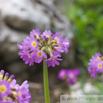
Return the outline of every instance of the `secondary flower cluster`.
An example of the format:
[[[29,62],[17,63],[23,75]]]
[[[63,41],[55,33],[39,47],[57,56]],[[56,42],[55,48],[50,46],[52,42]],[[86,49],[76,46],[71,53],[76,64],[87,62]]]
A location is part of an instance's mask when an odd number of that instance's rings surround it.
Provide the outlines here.
[[[80,75],[80,73],[79,69],[75,68],[77,69],[71,69],[69,70],[65,69],[61,69],[58,74],[58,78],[62,80],[67,80],[65,81],[71,85],[73,85],[76,81],[78,75]]]
[[[91,77],[95,78],[96,77],[99,75],[97,74],[103,72],[103,57],[100,53],[99,51],[98,53],[95,53],[94,57],[93,55],[91,60],[90,58],[90,64],[89,62],[90,67],[87,68],[89,72],[90,74],[91,72]]]
[[[9,76],[9,73],[5,73],[4,70],[1,70],[0,73],[0,103],[30,103],[31,99],[31,95],[30,95],[28,87],[30,86],[27,84],[27,80],[26,82],[25,80],[21,86],[18,84],[16,84],[16,80],[14,79],[14,75]]]
[[[32,30],[30,33],[30,37],[28,37],[25,39],[23,39],[22,45],[18,45],[18,47],[21,51],[19,53],[20,57],[24,60],[22,61],[25,61],[25,64],[28,64],[28,62],[30,66],[33,65],[34,62],[37,63],[43,62],[42,61],[44,57],[46,60],[45,59],[46,64],[48,67],[51,66],[55,67],[55,65],[59,65],[59,62],[57,62],[63,60],[58,58],[59,57],[61,57],[61,53],[65,52],[67,53],[68,51],[69,43],[66,37],[64,40],[63,38],[60,34],[59,32],[58,32],[54,34],[49,30],[47,31],[46,29],[41,35],[41,31],[40,33],[39,29],[35,29],[37,30]],[[47,54],[50,57],[48,58],[47,58]]]

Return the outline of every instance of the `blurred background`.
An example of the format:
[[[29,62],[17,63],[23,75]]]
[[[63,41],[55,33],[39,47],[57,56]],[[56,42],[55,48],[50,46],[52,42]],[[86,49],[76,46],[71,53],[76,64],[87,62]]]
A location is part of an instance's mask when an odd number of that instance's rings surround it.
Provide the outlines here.
[[[25,65],[25,64],[20,58],[18,54],[19,50],[17,47],[17,44],[21,44],[23,39],[29,36],[30,31],[37,28],[42,32],[45,30],[50,30],[54,33],[56,32],[60,32],[63,37],[67,37],[69,39],[70,45],[69,52],[66,54],[62,54],[63,61],[60,62],[60,66],[56,66],[55,68],[50,67],[49,69],[48,67],[49,75],[49,83],[50,87],[51,103],[55,103],[60,101],[60,95],[63,94],[68,94],[68,86],[65,82],[58,79],[58,72],[61,68],[70,69],[75,68],[79,68],[81,72],[81,74],[78,79],[77,83],[73,86],[72,85],[72,90],[74,94],[82,93],[83,92],[91,94],[92,93],[103,94],[102,83],[103,78],[101,74],[97,79],[92,79],[89,74],[87,70],[89,60],[95,53],[99,51],[103,54],[103,48],[102,50],[103,44],[103,0],[8,0],[0,0],[0,69],[3,69],[11,74],[14,74],[17,80],[17,83],[21,84],[24,80],[28,80],[30,85],[30,91],[32,95],[32,103],[44,103],[43,90],[43,86],[42,63],[40,64],[34,64],[33,66],[29,67],[29,65]]]

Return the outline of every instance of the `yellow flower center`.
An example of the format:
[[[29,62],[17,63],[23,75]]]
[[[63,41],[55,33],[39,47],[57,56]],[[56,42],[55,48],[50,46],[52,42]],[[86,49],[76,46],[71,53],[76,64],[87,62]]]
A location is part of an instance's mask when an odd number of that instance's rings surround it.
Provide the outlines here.
[[[59,41],[58,37],[57,39],[56,37],[55,39],[57,42],[58,44]]]
[[[51,60],[54,60],[56,58],[52,57]]]
[[[5,86],[0,86],[0,92],[5,92],[6,90]]]
[[[38,56],[40,56],[41,58],[42,54],[41,52],[40,52],[38,52]]]
[[[102,64],[100,63],[98,64],[99,68],[102,68]]]
[[[69,78],[73,78],[73,74],[68,75],[71,77]]]
[[[33,48],[34,47],[38,44],[34,41],[32,43]]]
[[[21,94],[19,93],[16,95],[21,96]]]

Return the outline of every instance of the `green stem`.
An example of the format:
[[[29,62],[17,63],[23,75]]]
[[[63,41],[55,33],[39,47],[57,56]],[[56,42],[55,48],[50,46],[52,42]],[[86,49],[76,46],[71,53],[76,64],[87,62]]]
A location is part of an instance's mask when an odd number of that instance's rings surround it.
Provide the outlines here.
[[[69,84],[68,86],[68,92],[70,96],[71,94],[71,89]]]
[[[48,69],[46,63],[47,62],[44,62],[45,59],[43,59],[43,70],[44,83],[44,89],[45,99],[45,103],[50,103],[49,91],[48,78]]]

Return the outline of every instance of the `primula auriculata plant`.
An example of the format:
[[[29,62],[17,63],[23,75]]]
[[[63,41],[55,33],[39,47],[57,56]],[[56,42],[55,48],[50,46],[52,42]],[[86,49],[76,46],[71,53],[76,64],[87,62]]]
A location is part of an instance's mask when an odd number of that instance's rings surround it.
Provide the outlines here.
[[[65,80],[68,85],[68,90],[70,91],[68,91],[70,96],[71,92],[71,87],[70,86],[74,85],[76,83],[78,75],[80,75],[80,73],[81,73],[79,69],[75,68],[76,69],[68,69],[70,70],[66,69],[61,69],[58,73],[58,78],[62,80]]]
[[[47,31],[46,29],[41,35],[41,31],[40,33],[39,29],[35,29],[37,30],[32,30],[30,33],[30,37],[28,37],[25,39],[23,39],[22,45],[18,45],[18,47],[21,51],[19,53],[20,57],[24,60],[26,65],[27,64],[29,63],[30,66],[34,64],[34,62],[37,63],[39,63],[43,61],[43,68],[44,84],[45,99],[45,103],[50,103],[49,93],[48,82],[48,73],[47,66],[50,67],[50,66],[55,67],[55,65],[59,65],[59,61],[63,60],[61,58],[60,60],[61,54],[61,53],[65,52],[67,53],[68,51],[69,43],[66,37],[64,40],[63,38],[60,34],[59,32],[58,32],[54,34],[49,30]]]
[[[0,72],[0,103],[30,103],[31,101],[31,94],[29,92],[29,88],[28,90],[29,84],[28,86],[27,81],[24,81],[21,86],[18,84],[16,84],[16,80],[14,79],[14,75],[9,76],[9,73],[5,73],[4,69],[3,71],[2,69]]]
[[[68,69],[70,70],[65,69],[61,69],[58,74],[58,78],[62,80],[65,80],[68,84],[72,85],[75,84],[75,83],[77,79],[78,75],[80,75],[80,70],[76,68],[74,69]]]
[[[95,78],[99,75],[97,74],[103,72],[103,57],[100,53],[99,51],[98,53],[97,53],[93,56],[91,57],[93,58],[91,58],[89,63],[90,67],[88,67],[88,70],[90,74],[91,72],[91,77]]]

